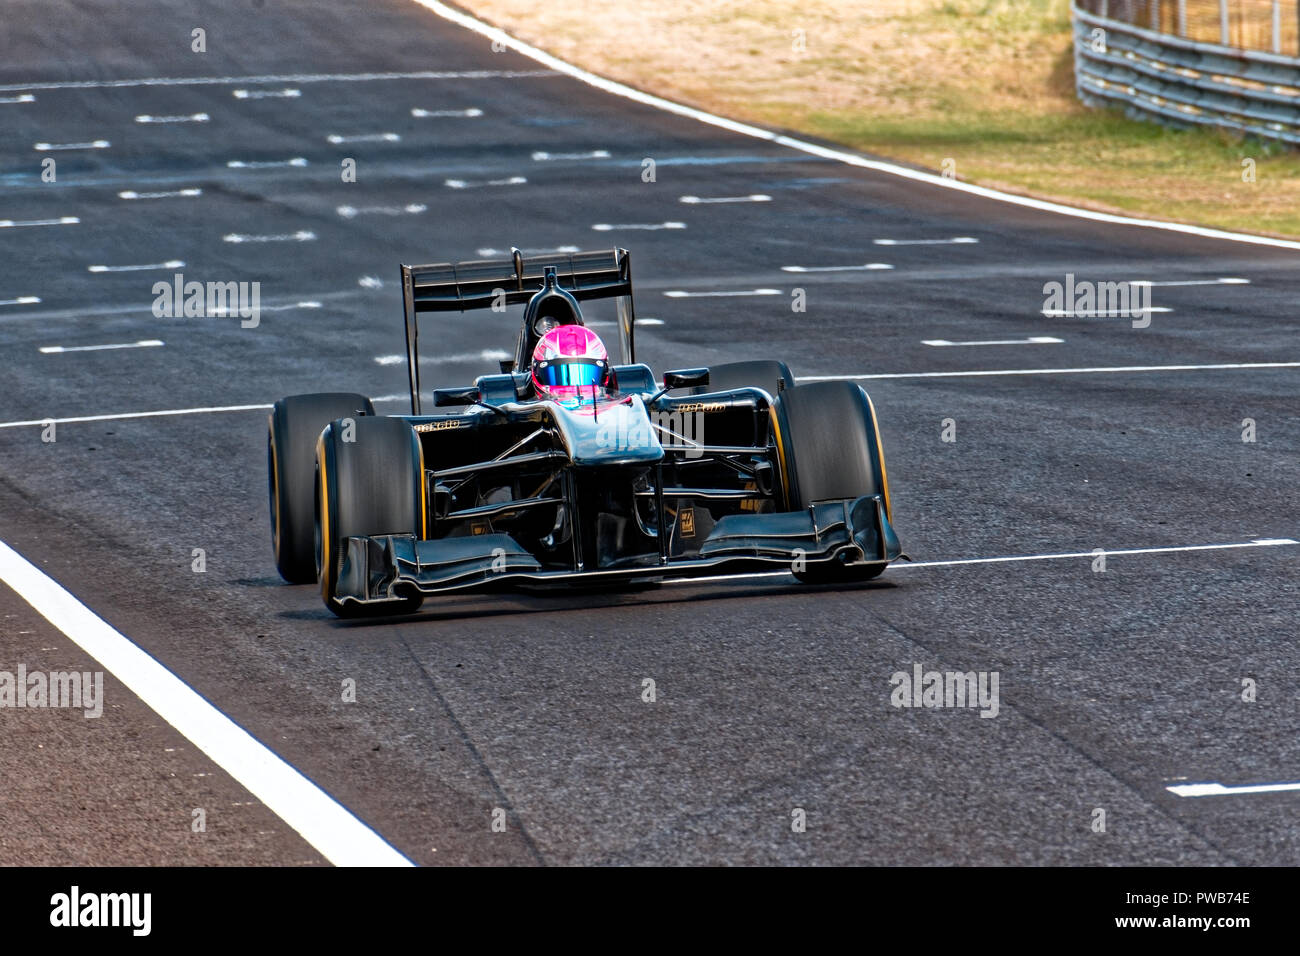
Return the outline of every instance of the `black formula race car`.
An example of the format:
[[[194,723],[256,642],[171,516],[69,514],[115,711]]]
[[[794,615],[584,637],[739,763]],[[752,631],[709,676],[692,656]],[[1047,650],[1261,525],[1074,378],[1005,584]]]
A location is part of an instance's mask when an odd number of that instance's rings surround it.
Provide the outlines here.
[[[783,361],[750,361],[664,372],[662,381],[635,359],[633,295],[629,254],[619,249],[605,251],[420,266],[402,266],[411,414],[378,417],[369,398],[353,393],[300,394],[277,401],[268,421],[269,493],[274,552],[279,572],[291,584],[317,581],[328,609],[343,617],[412,612],[430,595],[502,584],[585,584],[787,568],[803,582],[851,582],[872,578],[902,554],[893,528],[885,464],[873,405],[862,387],[842,381],[797,385]],[[513,360],[468,386],[434,389],[429,412],[420,383],[419,329],[422,315],[525,306]],[[618,360],[603,385],[575,405],[539,396],[530,367],[539,338],[562,324],[584,324],[581,302],[615,299]]]

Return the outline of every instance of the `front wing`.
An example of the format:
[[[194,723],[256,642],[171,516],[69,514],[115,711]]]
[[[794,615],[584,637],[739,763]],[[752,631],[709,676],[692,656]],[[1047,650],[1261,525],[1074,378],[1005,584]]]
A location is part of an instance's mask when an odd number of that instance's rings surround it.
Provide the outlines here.
[[[508,534],[498,533],[425,540],[406,534],[345,538],[345,552],[334,595],[340,603],[373,604],[397,600],[413,591],[426,595],[507,584],[584,584],[677,577],[791,568],[800,560],[811,566],[834,561],[850,565],[889,563],[902,555],[899,541],[887,518],[881,495],[813,505],[808,511],[728,516],[719,520],[700,546],[695,556],[670,558],[660,553],[601,568],[544,568],[528,550]]]

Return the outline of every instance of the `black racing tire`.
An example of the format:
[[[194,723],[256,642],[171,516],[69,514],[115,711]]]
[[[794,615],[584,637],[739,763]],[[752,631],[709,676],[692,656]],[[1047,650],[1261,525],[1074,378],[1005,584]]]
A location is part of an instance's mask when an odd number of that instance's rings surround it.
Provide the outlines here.
[[[773,408],[774,429],[788,509],[803,510],[817,502],[854,499],[866,495],[883,495],[889,517],[888,490],[877,422],[869,397],[861,387],[845,380],[799,385],[780,394]],[[794,574],[802,581],[809,583],[843,583],[868,580],[882,573],[885,562],[849,566],[836,563],[812,564]]]
[[[780,393],[795,386],[795,380],[785,362],[772,360],[760,360],[720,364],[709,368],[709,384],[691,388],[688,394],[704,394],[748,387],[761,388],[774,398]]]
[[[361,417],[349,424],[341,420],[328,424],[319,437],[316,459],[316,559],[322,596],[327,607],[339,617],[350,618],[412,613],[421,607],[423,596],[413,592],[393,601],[374,604],[338,601],[335,592],[347,537],[413,533],[419,539],[424,535],[424,485],[422,453],[418,435],[406,419],[385,417]]]
[[[315,535],[315,457],[317,440],[325,426],[333,420],[349,416],[375,415],[370,398],[357,394],[339,392],[290,396],[275,403],[268,419],[268,491],[273,550],[278,571],[284,580],[292,584],[316,583]]]

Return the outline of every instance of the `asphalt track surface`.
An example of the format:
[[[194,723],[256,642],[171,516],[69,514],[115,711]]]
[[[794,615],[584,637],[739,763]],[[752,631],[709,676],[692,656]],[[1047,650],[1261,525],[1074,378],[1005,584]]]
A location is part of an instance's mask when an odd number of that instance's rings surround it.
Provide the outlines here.
[[[932,372],[1235,365],[1300,361],[1295,335],[1296,252],[1051,215],[801,154],[606,95],[405,2],[182,4],[135,0],[108,5],[9,3],[0,66],[0,293],[0,318],[0,537],[418,864],[776,863],[955,864],[1293,864],[1300,853],[1295,791],[1179,797],[1177,783],[1276,784],[1300,781],[1297,630],[1296,367],[913,377]],[[639,357],[657,369],[780,356],[800,375],[905,376],[865,379],[880,415],[898,532],[912,558],[867,587],[815,589],[782,575],[590,594],[497,594],[430,600],[415,618],[362,624],[336,621],[313,588],[282,585],[272,565],[265,500],[265,409],[60,423],[53,443],[30,420],[255,405],[307,390],[360,390],[400,413],[405,367],[378,360],[403,352],[398,263],[475,258],[479,249],[615,246],[632,250],[640,318]],[[323,855],[108,674],[103,718],[56,710],[0,710],[0,863],[323,863]],[[1123,319],[1044,317],[1044,282],[1245,278],[1247,283],[1158,286],[1149,329]],[[92,660],[13,591],[0,585],[0,670],[95,669]],[[465,383],[496,365],[479,353],[513,347],[512,321],[447,317],[426,340],[425,385]],[[154,318],[152,284],[178,270],[191,280],[260,281],[263,313],[256,329],[231,318]],[[891,674],[923,669],[998,672],[1000,712],[891,707]],[[1089,552],[1228,544],[1250,547],[1110,555],[1102,573]],[[1036,336],[1063,343],[940,347],[922,341],[984,342]],[[929,562],[1059,553],[1076,557],[948,565]],[[797,273],[782,269],[871,263],[893,269]],[[163,346],[78,352],[39,350],[149,341]],[[714,298],[663,294],[762,290],[778,293]],[[141,78],[218,78],[212,82],[112,84]],[[681,199],[760,196],[768,202],[681,203]],[[877,241],[960,238],[979,242],[878,245]],[[207,832],[192,832],[192,809],[206,809]],[[193,28],[206,29],[206,53],[191,51]],[[44,157],[56,159],[57,181],[41,181]],[[356,183],[342,182],[343,159],[356,159]],[[306,233],[312,240],[226,241]],[[594,230],[671,222],[685,228]]]

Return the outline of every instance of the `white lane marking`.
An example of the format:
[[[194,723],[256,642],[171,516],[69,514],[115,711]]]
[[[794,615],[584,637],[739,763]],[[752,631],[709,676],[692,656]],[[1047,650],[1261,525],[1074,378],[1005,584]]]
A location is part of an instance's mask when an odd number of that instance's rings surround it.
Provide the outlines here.
[[[421,358],[421,364],[452,363],[466,363],[482,361],[492,362],[505,360],[511,358],[511,354],[503,350],[488,349],[477,352],[470,352],[446,355],[428,355]],[[373,360],[379,365],[388,366],[406,363],[408,357],[404,354],[393,354],[389,355],[376,356]]]
[[[468,71],[428,71],[348,74],[293,74],[207,77],[162,77],[97,80],[42,82],[0,85],[0,92],[16,92],[34,90],[88,89],[151,86],[191,86],[214,85],[337,82],[356,82],[406,80],[446,80],[512,78],[528,78],[554,76],[556,71],[548,70],[511,71],[507,70],[472,70]]]
[[[259,312],[277,312],[304,309],[315,309],[322,308],[322,303],[318,301],[306,300],[282,305],[270,306],[260,306]],[[208,315],[212,317],[223,317],[233,314],[238,310],[222,307],[218,307],[208,311]]]
[[[1251,284],[1249,279],[1234,277],[1224,277],[1226,278],[1191,280],[1176,280],[1162,281],[1140,280],[1130,280],[1127,284],[1132,286],[1165,287],[1214,285],[1226,284],[1231,285],[1238,285]]]
[[[1182,371],[1237,370],[1299,368],[1300,362],[1272,362],[1268,363],[1233,363],[1190,365],[1136,366],[987,370],[931,372],[797,376],[797,381],[861,380],[996,376],[1013,375],[1086,374]]]
[[[940,239],[904,239],[878,238],[873,240],[873,244],[888,246],[919,245],[966,244],[974,244],[980,242],[977,238],[965,236]]]
[[[98,265],[91,265],[86,268],[90,273],[108,273],[125,272],[148,271],[162,269],[175,269],[182,268],[187,264],[181,260],[169,260],[165,262],[152,264],[118,266]]]
[[[527,184],[527,179],[522,176],[512,176],[507,178],[476,182],[457,179],[449,179],[444,181],[444,185],[449,188],[458,189],[506,186]]]
[[[366,275],[358,279],[358,285],[363,288],[372,289],[378,289],[383,287],[384,283],[380,278]]]
[[[1300,782],[1250,785],[1227,785],[1217,782],[1184,784],[1168,786],[1165,789],[1181,797],[1197,797],[1217,795],[1246,794],[1273,792],[1300,791]]]
[[[39,151],[79,150],[92,149],[105,149],[111,146],[110,140],[95,140],[88,142],[78,143],[56,144],[45,142],[38,142],[33,145],[34,150]]]
[[[646,93],[588,72],[437,0],[413,0],[438,15],[556,71],[613,95],[736,133],[808,154],[946,189],[950,189],[1010,204],[1071,217],[1106,223],[1169,231],[1209,238],[1300,250],[1300,241],[1279,239],[1156,220],[1146,220],[1077,208],[1059,203],[1020,196],[861,156],[839,149],[834,149],[713,114]]]
[[[1147,313],[1171,313],[1174,309],[1167,307],[1146,306],[1146,307],[1126,309],[1090,310],[1042,309],[1040,314],[1052,318],[1128,318]]]
[[[0,228],[6,228],[36,226],[63,225],[76,224],[80,223],[79,217],[70,216],[66,216],[55,219],[33,220],[24,221],[6,220],[0,220]]]
[[[445,110],[429,110],[418,108],[411,108],[411,115],[416,118],[477,118],[484,115],[482,109],[476,108]]]
[[[665,326],[665,321],[657,318],[638,318],[634,320],[634,325],[645,326]]]
[[[678,230],[687,228],[685,223],[673,221],[659,223],[641,224],[612,224],[600,223],[591,225],[592,230],[601,232],[635,230],[647,231],[668,230]]]
[[[893,264],[883,263],[868,263],[859,265],[825,266],[806,267],[802,266],[781,266],[782,271],[794,273],[816,273],[825,272],[889,270],[894,268]]]
[[[136,696],[257,798],[335,865],[410,866],[408,860],[353,814],[209,702],[168,669],[93,612],[77,598],[8,545],[0,541],[0,578],[49,622],[116,677]]]
[[[1091,559],[1096,557],[1096,550],[1058,553],[908,562],[895,562],[890,565],[890,572],[917,568],[991,564],[1068,559]],[[1102,549],[1108,558],[1116,556],[1159,554],[1245,549],[1300,545],[1300,541],[1287,538],[1268,538],[1236,543],[1125,549]],[[735,580],[741,578],[792,577],[789,571],[769,571],[730,575],[718,575],[664,580],[663,584],[686,585],[704,582]]]
[[[159,124],[188,123],[192,122],[203,123],[209,122],[210,116],[205,111],[196,114],[165,116],[155,116],[147,114],[143,114],[135,116],[135,122],[141,124]]]
[[[304,167],[309,165],[309,161],[301,157],[295,157],[287,160],[265,161],[253,161],[231,160],[227,162],[227,167],[234,169],[257,169],[283,167]]]
[[[245,100],[252,99],[279,98],[297,98],[301,97],[301,90],[294,88],[286,88],[281,90],[253,91],[245,89],[236,89],[232,91],[232,96],[237,99]]]
[[[1121,556],[1231,550],[1300,545],[1300,541],[1288,538],[1258,538],[1248,542],[1125,549],[1102,549],[1108,558]],[[1096,556],[1095,550],[1056,553],[984,558],[977,558],[914,562],[906,566],[917,567],[939,567],[975,564],[984,564],[1077,558],[1092,558]]]
[[[664,296],[672,298],[739,297],[748,296],[768,296],[781,294],[781,290],[765,288],[751,290],[692,292],[680,290],[671,290],[663,292]]]
[[[679,202],[686,204],[727,204],[734,203],[767,202],[772,200],[771,195],[761,194],[751,194],[746,196],[732,197],[701,197],[690,195],[684,195],[679,198]]]
[[[235,243],[243,243],[248,242],[255,243],[289,241],[312,241],[317,238],[314,232],[306,230],[301,230],[292,234],[264,235],[228,234],[222,237],[224,242]]]
[[[1063,344],[1064,340],[1059,338],[1047,336],[1034,336],[1029,338],[1019,339],[989,340],[983,341],[966,341],[956,342],[942,339],[936,340],[922,340],[922,344],[935,347],[976,346],[988,345],[992,346],[1038,344]]]
[[[28,103],[36,101],[34,95],[28,94],[24,94],[14,97],[0,97],[0,104],[12,104]]]
[[[131,190],[122,191],[118,193],[119,198],[126,200],[145,200],[186,197],[197,197],[202,195],[202,189],[196,187],[171,191],[153,192],[142,193]]]
[[[50,424],[66,424],[162,417],[168,417],[197,414],[237,412],[269,409],[273,407],[270,403],[250,405],[221,406],[120,413],[20,421],[6,422],[0,423],[0,428],[10,428],[44,426]]]
[[[9,305],[19,305],[38,304],[42,301],[40,297],[36,296],[21,296],[13,299],[0,300],[0,306]]]
[[[163,340],[142,340],[132,343],[122,343],[87,346],[48,346],[40,347],[39,351],[44,354],[57,354],[62,353],[128,349],[152,347],[160,347],[164,345]]]
[[[535,161],[566,161],[611,158],[610,152],[603,149],[584,152],[554,153],[546,151],[534,151],[530,157]]]
[[[550,248],[534,248],[520,249],[521,254],[528,255],[542,255],[558,253],[572,253],[580,251],[580,247],[571,245],[564,245]],[[502,250],[488,247],[476,249],[477,254],[484,258],[497,258],[511,255],[511,249]]]
[[[408,214],[418,214],[427,211],[427,206],[413,203],[402,207],[363,207],[341,206],[336,208],[336,213],[342,217],[350,219],[360,215],[373,214],[393,216]]]
[[[332,144],[379,142],[399,142],[401,138],[400,134],[389,132],[381,133],[347,135],[331,134],[326,137],[327,141]]]

